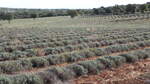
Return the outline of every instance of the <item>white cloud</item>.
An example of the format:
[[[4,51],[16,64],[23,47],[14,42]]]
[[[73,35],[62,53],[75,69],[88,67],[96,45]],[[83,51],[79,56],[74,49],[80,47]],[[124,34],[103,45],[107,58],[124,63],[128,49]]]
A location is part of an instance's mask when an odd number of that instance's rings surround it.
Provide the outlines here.
[[[102,6],[111,6],[117,4],[123,4],[136,3],[140,4],[138,3],[144,3],[150,1],[150,0],[0,0],[0,7],[6,7],[21,8],[94,8]]]

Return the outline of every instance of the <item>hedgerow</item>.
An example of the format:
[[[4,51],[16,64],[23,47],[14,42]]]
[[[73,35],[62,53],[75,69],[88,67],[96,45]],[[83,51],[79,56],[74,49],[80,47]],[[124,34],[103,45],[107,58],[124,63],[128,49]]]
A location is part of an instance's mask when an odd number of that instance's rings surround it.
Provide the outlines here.
[[[99,48],[97,49],[91,49],[91,53],[92,51],[95,55],[96,56],[101,56],[106,54],[110,54],[106,52],[108,51],[105,51],[105,49]]]
[[[36,56],[36,52],[32,49],[28,49],[24,52],[28,53],[26,55],[27,57],[31,57]]]
[[[99,48],[91,49],[83,51],[77,52],[69,53],[58,55],[52,55],[41,57],[36,57],[28,58],[28,64],[24,64],[23,62],[24,61],[20,59],[15,61],[11,61],[0,63],[0,68],[2,68],[2,72],[5,73],[10,73],[16,71],[27,70],[33,68],[46,67],[44,66],[59,64],[67,62],[73,62],[86,58],[97,56],[109,55],[110,54],[116,52],[128,51],[134,49],[139,49],[140,47],[138,45],[134,44],[120,44],[122,45],[117,45],[109,46],[105,48]],[[135,61],[139,59],[137,58],[136,57],[131,55],[131,56],[129,55],[128,57],[128,55],[124,57],[128,58],[128,61],[132,61],[131,62],[135,60]],[[142,54],[144,55],[143,57],[145,58],[149,56],[150,55]],[[8,66],[8,68],[12,67],[13,69],[12,70],[12,71],[8,69],[7,68]],[[17,68],[13,68],[14,67],[16,67],[15,65],[19,66]],[[7,66],[6,68],[5,66],[6,64]],[[138,41],[137,43],[139,43]],[[31,66],[32,64],[32,68]]]
[[[11,54],[7,52],[1,52],[0,55],[1,60],[3,61],[4,60],[8,60],[13,58]]]
[[[14,62],[9,63],[11,62],[4,62],[6,63],[1,62],[0,64],[0,68],[2,73],[10,73],[21,70],[23,69],[22,65],[21,65],[18,60],[18,62],[12,61]]]
[[[118,39],[115,40],[111,40],[107,41],[108,40],[104,41],[97,42],[87,43],[81,43],[83,44],[72,46],[74,45],[67,45],[68,47],[70,46],[70,49],[66,47],[67,48],[63,47],[52,48],[50,47],[44,47],[44,46],[49,44],[44,43],[40,44],[42,43],[33,44],[35,45],[30,45],[30,48],[29,46],[27,47],[24,46],[25,49],[26,47],[26,49],[22,51],[21,52],[19,48],[22,46],[20,46],[16,49],[19,49],[19,51],[17,50],[13,50],[15,51],[11,53],[10,56],[9,55],[7,59],[3,59],[6,60],[16,60],[18,58],[31,57],[39,55],[37,54],[39,53],[34,50],[37,50],[32,48],[45,48],[43,52],[45,53],[43,53],[44,55],[57,54],[65,52],[69,52],[71,51],[78,50],[88,48],[92,48],[104,46],[104,45],[106,46],[115,44],[119,44]],[[143,43],[141,42],[137,43],[137,45],[143,45],[147,46],[145,45],[149,46],[150,45],[148,40],[148,42],[144,41]],[[126,42],[125,40],[125,43],[132,42],[132,40],[128,41],[128,38]],[[122,41],[124,41],[124,39],[119,39]],[[119,49],[118,47],[118,50],[121,50],[121,48]],[[132,39],[135,39],[133,36]],[[117,51],[113,51],[111,52],[115,52]],[[139,40],[142,41],[142,40],[143,39]],[[142,38],[141,36],[140,38]]]
[[[104,58],[98,58],[97,61],[98,62],[103,64],[105,68],[117,67],[116,66],[116,65],[114,61],[103,57]]]
[[[37,74],[41,79],[42,81],[43,79],[44,84],[54,84],[59,81],[60,81],[55,74],[48,71],[43,71],[45,72],[40,72]]]
[[[68,62],[72,62],[77,61],[77,60],[82,58],[82,56],[77,53],[72,53],[74,54],[70,54],[70,56],[68,58]]]
[[[131,54],[121,54],[120,56],[127,58],[126,59],[126,61],[132,63],[130,62],[135,62],[139,60],[138,56]]]
[[[75,72],[74,74],[71,70],[64,67],[54,67],[47,70],[48,71],[55,74],[59,79],[63,81],[68,80],[74,77],[75,76]]]
[[[42,58],[34,58],[30,59],[30,60],[32,64],[33,69],[35,67],[42,67],[50,65],[49,64],[49,63],[46,59]]]
[[[104,69],[109,68],[110,68],[122,65],[123,63],[130,62],[134,62],[139,60],[140,59],[144,59],[142,58],[138,58],[138,56],[133,54],[137,53],[136,51],[128,54],[121,54],[118,56],[111,56],[101,57],[95,60],[89,61],[85,61],[77,63],[76,63],[62,67],[52,67],[48,69],[47,70],[42,72],[38,72],[37,74],[30,75],[24,74],[16,75],[12,77],[8,78],[10,77],[2,78],[2,79],[8,82],[8,84],[48,84],[51,83],[53,84],[61,80],[61,81],[65,81],[70,79],[76,77],[82,76],[88,74],[97,74]],[[145,51],[148,49],[141,51],[143,52],[147,53],[150,51]],[[9,82],[9,81],[13,81],[13,83]]]
[[[22,65],[23,70],[29,70],[33,68],[33,65],[31,61],[27,59],[21,59],[20,61],[21,67]]]
[[[22,74],[14,76],[10,79],[13,80],[12,84],[44,84],[42,79],[37,75],[34,74],[34,75],[25,74]]]
[[[88,31],[79,31],[75,29],[71,31],[70,29],[66,30],[62,33],[62,30],[56,30],[55,27],[52,31],[48,28],[45,28],[46,31],[43,32],[43,29],[36,30],[38,29],[33,27],[31,32],[29,29],[17,29],[10,28],[9,30],[5,30],[5,32],[9,32],[8,35],[4,33],[3,27],[0,32],[1,33],[0,46],[0,75],[1,73],[0,80],[0,84],[56,84],[54,83],[60,84],[65,81],[73,78],[86,75],[97,74],[101,72],[102,70],[120,66],[125,63],[130,63],[135,62],[139,60],[149,58],[150,56],[150,49],[143,49],[150,46],[150,40],[149,42],[150,36],[149,29],[144,29],[140,30],[136,29],[126,30],[103,30],[97,29],[99,30],[92,32],[93,31],[86,32]],[[136,50],[133,52],[116,56],[111,56],[112,53],[117,53],[128,52],[132,50]],[[43,54],[38,54],[38,49],[41,49]],[[33,72],[32,69],[36,69],[38,71]],[[10,32],[12,29],[15,32]],[[1,75],[5,73],[7,75]],[[27,72],[31,70],[32,72]],[[39,68],[43,68],[42,70]]]
[[[136,51],[132,54],[138,56],[138,59],[145,59],[149,57],[150,55],[150,54],[146,53],[148,52],[142,51],[138,50],[140,51]]]
[[[148,54],[149,54],[148,58],[149,56],[150,58],[150,48],[147,48],[143,50]]]
[[[89,50],[86,51],[80,52],[79,51],[79,55],[83,57],[84,59],[84,57],[87,58],[94,56],[99,56],[97,55],[93,52]]]
[[[101,64],[95,61],[86,61],[84,62],[77,63],[82,66],[86,69],[87,69],[89,75],[90,74],[98,74],[102,68],[103,70],[104,68],[103,64]]]
[[[82,66],[77,64],[73,64],[67,67],[67,68],[74,72],[75,73],[75,77],[78,77],[84,75],[88,73],[87,69],[86,69]]]
[[[11,79],[10,78],[10,77],[4,75],[0,75],[0,84],[13,84]]]
[[[125,57],[117,56],[107,56],[103,58],[109,59],[113,61],[115,61],[113,62],[117,65],[115,66],[119,66],[125,63],[126,63],[126,58]]]

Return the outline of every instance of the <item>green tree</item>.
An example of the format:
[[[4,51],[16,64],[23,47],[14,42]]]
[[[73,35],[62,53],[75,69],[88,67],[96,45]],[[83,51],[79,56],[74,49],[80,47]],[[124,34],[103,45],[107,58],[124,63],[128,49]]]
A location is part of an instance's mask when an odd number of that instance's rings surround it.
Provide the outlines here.
[[[121,5],[119,6],[120,5],[116,5],[111,8],[112,12],[112,14],[117,15],[126,13],[125,12],[125,7]]]
[[[146,11],[150,11],[150,4],[147,4],[146,7]]]
[[[38,19],[38,14],[37,13],[33,13],[29,16],[35,20],[37,17]]]
[[[12,13],[1,13],[0,16],[0,20],[7,20],[10,25],[11,20],[14,18],[14,17]]]
[[[75,10],[69,10],[67,11],[68,15],[70,15],[71,18],[75,18],[73,17],[78,16],[78,12]]]
[[[14,18],[13,14],[9,13],[7,14],[6,15],[6,21],[7,19],[10,25],[11,20]]]
[[[129,4],[127,5],[125,10],[127,14],[131,13],[135,13],[136,6],[133,4]]]
[[[95,15],[99,15],[100,14],[98,9],[94,8],[93,11],[94,16]]]
[[[112,13],[111,7],[106,7],[105,10],[106,13],[108,14]]]
[[[106,13],[106,11],[104,7],[100,7],[102,8],[99,8],[99,13],[105,15]]]
[[[145,4],[143,4],[139,6],[139,10],[142,14],[143,13],[145,12],[147,8]]]

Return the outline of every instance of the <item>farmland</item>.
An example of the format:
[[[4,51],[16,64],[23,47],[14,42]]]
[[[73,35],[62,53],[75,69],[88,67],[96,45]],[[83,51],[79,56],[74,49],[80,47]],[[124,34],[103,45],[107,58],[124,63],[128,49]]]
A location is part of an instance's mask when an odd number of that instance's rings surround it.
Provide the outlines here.
[[[94,75],[97,76],[104,72],[111,72],[111,69],[117,69],[115,70],[121,69],[126,70],[128,66],[132,66],[136,67],[136,63],[140,63],[146,61],[144,65],[149,65],[150,51],[150,19],[148,18],[129,20],[119,19],[119,21],[115,19],[109,19],[108,17],[100,16],[102,17],[95,16],[81,17],[83,16],[73,18],[73,19],[67,16],[61,16],[57,17],[42,18],[30,19],[19,19],[13,20],[9,25],[7,21],[0,21],[0,80],[0,84],[64,84],[66,83],[73,84],[76,80],[77,84],[83,84],[79,82],[77,80],[82,81],[82,80],[86,83],[84,80],[84,76],[90,77]],[[149,73],[150,67],[145,68],[141,68],[147,70],[141,74]],[[142,74],[134,75],[137,77],[141,75]],[[70,79],[73,83],[69,83]],[[112,84],[110,83],[106,82],[108,84]]]

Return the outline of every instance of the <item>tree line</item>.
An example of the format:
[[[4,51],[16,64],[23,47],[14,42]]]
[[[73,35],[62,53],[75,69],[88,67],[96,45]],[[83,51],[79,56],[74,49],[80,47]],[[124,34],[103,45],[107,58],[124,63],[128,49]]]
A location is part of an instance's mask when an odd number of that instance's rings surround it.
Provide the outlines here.
[[[104,7],[89,9],[20,9],[4,8],[0,8],[0,20],[8,20],[9,24],[11,20],[14,19],[33,18],[34,19],[40,17],[46,17],[63,16],[70,16],[71,18],[75,18],[74,17],[79,15],[83,16],[88,15],[114,15],[129,14],[142,13],[146,13],[150,11],[150,2],[148,2],[144,4],[135,4],[121,5],[117,5],[108,7]]]
[[[121,5],[117,5],[110,7],[106,7],[94,8],[93,10],[93,14],[98,15],[104,15],[111,14],[116,15],[125,14],[129,14],[142,13],[146,13],[150,11],[150,2],[148,2],[144,4],[135,4]]]

